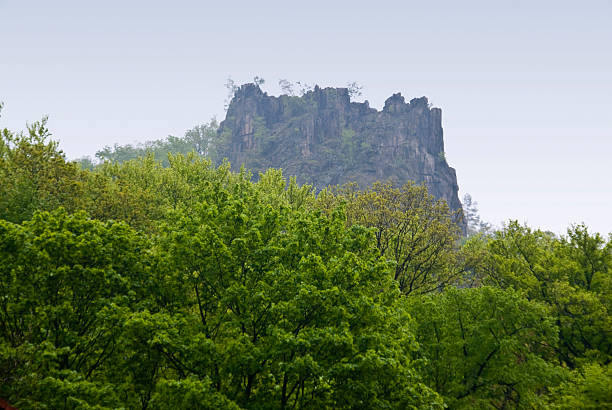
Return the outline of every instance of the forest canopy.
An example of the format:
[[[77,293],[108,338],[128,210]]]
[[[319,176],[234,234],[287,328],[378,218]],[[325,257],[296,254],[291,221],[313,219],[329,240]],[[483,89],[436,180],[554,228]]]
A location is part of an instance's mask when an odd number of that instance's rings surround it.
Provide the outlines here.
[[[511,221],[502,228],[462,237],[445,202],[434,199],[424,187],[412,184],[397,186],[383,181],[363,190],[354,186],[332,187],[321,192],[284,178],[280,170],[270,169],[253,182],[248,172],[231,173],[229,164],[214,166],[202,150],[169,139],[125,155],[116,148],[98,155],[104,162],[90,170],[66,159],[43,121],[32,123],[24,133],[1,130],[0,149],[0,397],[21,409],[176,408],[180,409],[349,408],[606,408],[612,406],[612,290],[612,241],[582,225],[571,226],[562,237]],[[193,144],[206,142],[213,123],[193,132]]]

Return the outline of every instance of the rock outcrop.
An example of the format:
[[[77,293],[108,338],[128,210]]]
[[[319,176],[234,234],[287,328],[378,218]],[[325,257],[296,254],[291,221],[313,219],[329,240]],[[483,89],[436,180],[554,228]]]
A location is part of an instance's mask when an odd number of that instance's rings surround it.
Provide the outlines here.
[[[285,175],[297,177],[298,182],[312,184],[318,188],[355,181],[363,188],[378,180],[382,181],[390,179],[400,184],[410,180],[425,184],[434,196],[445,199],[452,210],[461,209],[455,171],[445,160],[440,108],[430,108],[427,97],[416,98],[407,103],[399,93],[387,98],[382,112],[370,107],[367,101],[363,103],[351,102],[347,88],[316,88],[300,97],[283,95],[276,97],[267,95],[256,84],[245,84],[239,88],[229,106],[225,120],[220,125],[215,155],[217,159],[228,158],[234,168],[239,169],[243,164],[255,174],[270,167],[282,168]]]

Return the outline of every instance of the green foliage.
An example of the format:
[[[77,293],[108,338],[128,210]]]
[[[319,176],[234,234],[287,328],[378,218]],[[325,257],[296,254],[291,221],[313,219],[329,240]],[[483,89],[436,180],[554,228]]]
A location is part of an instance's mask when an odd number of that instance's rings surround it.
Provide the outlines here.
[[[273,206],[279,203],[287,203],[293,210],[306,209],[312,209],[316,201],[314,187],[307,185],[298,185],[295,177],[291,177],[288,184],[283,175],[281,170],[269,169],[266,173],[260,174],[257,183],[258,191],[262,193],[265,201]]]
[[[556,328],[547,308],[542,304],[526,300],[519,292],[488,287],[470,289],[449,289],[442,294],[436,294],[410,299],[410,313],[418,319],[417,336],[422,355],[428,359],[422,367],[430,386],[443,395],[452,408],[532,408],[541,406],[537,393],[558,380],[560,373],[547,359],[554,355],[553,347],[556,343]]]
[[[489,243],[490,256],[487,265],[486,281],[504,288],[522,289],[529,299],[544,302],[550,306],[559,326],[559,346],[557,351],[559,361],[572,368],[579,366],[581,362],[595,360],[601,363],[609,363],[612,356],[612,321],[610,314],[612,296],[612,238],[606,242],[599,234],[591,235],[582,224],[569,228],[567,237],[559,239],[548,233],[537,230],[533,231],[512,221],[504,230],[496,233]]]
[[[171,404],[183,408],[239,408],[326,407],[349,408],[442,408],[440,396],[421,382],[410,358],[417,346],[410,330],[412,321],[403,308],[387,262],[381,259],[368,229],[347,226],[341,207],[326,214],[315,209],[313,188],[286,181],[280,171],[269,171],[253,184],[248,173],[232,174],[227,163],[216,169],[200,158],[170,155],[168,167],[162,167],[152,156],[119,164],[109,163],[83,174],[84,203],[93,215],[108,222],[91,219],[84,212],[70,214],[63,210],[39,213],[21,225],[0,221],[0,285],[4,296],[0,302],[0,360],[2,364],[0,396],[24,408],[161,408]],[[125,221],[150,235],[140,234],[121,221]]]
[[[481,220],[478,209],[477,204],[472,198],[470,194],[466,193],[462,200],[462,207],[463,217],[465,220],[467,227],[467,236],[473,236],[478,234],[483,235],[487,235],[491,233],[491,225],[486,222]]]
[[[419,383],[405,371],[411,367],[407,354],[415,346],[408,329],[409,319],[396,303],[398,299],[386,263],[378,259],[378,252],[371,244],[369,232],[361,228],[345,229],[342,214],[334,211],[331,217],[290,207],[286,202],[269,203],[269,188],[260,194],[258,187],[270,185],[268,178],[262,178],[261,185],[254,185],[244,179],[231,187],[213,186],[200,206],[172,213],[160,243],[170,266],[176,269],[172,283],[182,283],[188,299],[183,309],[196,313],[199,323],[195,325],[192,345],[183,353],[168,345],[169,354],[180,358],[175,364],[177,372],[210,379],[224,394],[242,406],[259,408],[268,404],[281,408],[291,405],[314,407],[388,407],[400,400],[416,403],[437,403],[436,395],[422,386],[420,395],[407,397],[400,393]],[[391,386],[380,381],[394,380]]]
[[[122,145],[116,144],[112,147],[107,146],[95,153],[96,157],[101,161],[118,162],[120,163],[135,159],[146,157],[152,155],[165,166],[169,166],[169,154],[175,155],[180,154],[186,155],[193,152],[200,156],[214,156],[213,142],[219,125],[214,118],[209,123],[196,126],[185,132],[184,138],[169,136],[164,139],[150,141],[143,144],[131,145],[132,144]]]
[[[4,128],[0,133],[0,218],[17,223],[30,218],[36,210],[52,210],[62,206],[71,211],[82,209],[83,205],[81,198],[83,194],[82,185],[82,173],[77,165],[66,161],[64,154],[58,148],[57,142],[48,141],[50,133],[46,126],[47,118],[41,120],[28,125],[27,132],[14,133]]]
[[[216,391],[208,380],[202,381],[194,377],[189,377],[182,380],[161,380],[157,390],[153,396],[148,406],[152,409],[166,409],[170,408],[179,409],[208,410],[216,410],[220,409],[233,410],[240,410],[239,406]]]
[[[247,175],[234,175],[229,173],[229,164],[225,163],[217,168],[212,167],[211,162],[192,153],[186,156],[180,155],[168,155],[168,166],[164,168],[152,155],[123,163],[106,163],[87,174],[86,195],[88,204],[87,209],[92,216],[102,220],[113,219],[125,221],[135,228],[148,232],[154,231],[169,210],[196,203],[204,193],[209,183],[220,183],[239,178],[247,178]]]
[[[259,175],[256,183],[245,170],[233,174],[227,161],[215,168],[201,153],[220,155],[222,148],[201,139],[200,151],[168,156],[165,165],[152,153],[123,162],[107,162],[94,168],[67,162],[42,121],[29,126],[27,134],[2,131],[0,150],[0,396],[20,408],[54,409],[329,408],[603,408],[610,407],[612,239],[589,233],[583,225],[572,226],[564,238],[513,223],[490,235],[473,235],[460,243],[458,230],[445,203],[435,201],[424,187],[409,184],[399,188],[380,183],[362,192],[352,185],[318,193],[273,169]],[[208,129],[194,131],[193,143]]]
[[[92,158],[88,156],[84,156],[74,161],[79,165],[80,165],[81,169],[89,170],[91,171],[95,168],[95,164],[92,159]]]
[[[106,384],[95,380],[95,375],[117,348],[121,319],[121,305],[127,306],[136,304],[142,295],[138,288],[144,272],[143,255],[139,254],[144,242],[125,224],[109,222],[105,223],[88,219],[84,213],[70,215],[60,209],[52,213],[36,213],[31,221],[18,225],[0,220],[0,286],[3,296],[0,302],[0,322],[1,360],[11,365],[2,368],[0,394],[19,406],[36,407],[35,403],[47,403],[51,408],[74,407],[82,401],[94,404],[111,403],[114,396],[107,393],[112,389]],[[73,404],[55,405],[66,401]]]
[[[401,291],[406,295],[426,293],[441,289],[457,280],[462,272],[461,268],[456,262],[457,257],[454,246],[459,237],[458,227],[453,223],[450,211],[444,201],[437,201],[428,193],[426,188],[409,183],[400,188],[395,187],[389,182],[376,183],[367,191],[358,191],[354,185],[348,185],[341,188],[334,194],[328,191],[324,192],[319,201],[321,207],[328,208],[339,201],[346,202],[347,225],[357,224],[373,229],[377,247],[381,255],[395,264],[394,278],[398,283]]]
[[[557,409],[607,409],[612,408],[612,379],[612,364],[602,366],[595,363],[585,365],[582,369],[573,372],[571,378],[556,388],[554,388],[549,397],[549,402],[550,408]]]

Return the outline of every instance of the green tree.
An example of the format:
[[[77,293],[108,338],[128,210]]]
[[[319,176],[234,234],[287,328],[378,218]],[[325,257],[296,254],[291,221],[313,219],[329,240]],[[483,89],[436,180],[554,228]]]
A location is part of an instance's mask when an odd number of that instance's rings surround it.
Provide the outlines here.
[[[158,245],[173,275],[166,279],[182,285],[189,302],[182,309],[191,314],[187,320],[193,327],[184,343],[163,343],[161,347],[176,373],[208,380],[216,390],[243,407],[250,408],[320,407],[361,408],[439,406],[438,396],[414,377],[408,352],[417,348],[409,330],[410,319],[398,303],[399,299],[386,263],[380,260],[369,231],[361,227],[345,228],[344,217],[339,209],[329,216],[301,208],[295,208],[275,195],[273,200],[266,198],[271,194],[270,183],[254,185],[245,178],[228,185],[210,186],[199,205],[171,213]]]
[[[612,408],[612,379],[612,364],[602,366],[595,363],[585,365],[582,369],[573,371],[570,379],[553,389],[549,397],[549,406],[553,409],[607,409]]]
[[[47,127],[47,117],[41,120],[27,125],[27,132],[14,133],[6,129],[0,130],[0,218],[17,223],[30,218],[36,210],[53,210],[60,206],[72,211],[80,209],[85,205],[82,200],[83,192],[82,181],[84,173],[77,164],[66,161],[64,154],[58,147],[58,143],[49,139],[50,133]]]
[[[337,202],[346,202],[347,225],[359,225],[372,228],[375,236],[376,246],[383,257],[394,262],[395,266],[394,279],[398,282],[400,290],[406,295],[427,293],[441,289],[457,280],[462,275],[462,270],[456,262],[455,245],[459,238],[459,229],[454,223],[446,202],[434,199],[427,191],[426,187],[408,183],[398,189],[389,182],[384,183],[376,182],[370,189],[363,191],[357,190],[355,185],[347,185],[333,192],[326,191],[319,195],[319,203],[322,209],[332,209]]]
[[[542,406],[541,393],[560,379],[561,373],[549,360],[554,355],[557,333],[553,318],[544,304],[527,300],[519,292],[489,287],[470,289],[448,289],[440,294],[433,294],[409,299],[410,312],[417,320],[416,332],[422,355],[427,359],[423,364],[423,372],[431,388],[442,394],[451,408],[533,408]]]
[[[20,407],[37,409],[42,402],[53,408],[76,407],[81,401],[115,407],[120,403],[105,379],[98,376],[105,363],[117,348],[124,310],[121,306],[135,305],[143,295],[137,284],[143,282],[143,256],[140,252],[144,241],[125,224],[111,222],[105,223],[91,220],[83,213],[68,215],[62,208],[52,213],[38,212],[21,226],[0,219],[0,288],[3,296],[0,301],[0,358],[5,365],[0,372],[0,395]]]
[[[491,233],[491,225],[488,223],[481,220],[478,209],[478,203],[474,201],[469,193],[466,193],[463,198],[462,205],[463,215],[466,221],[467,225],[467,233],[469,237],[476,234],[481,234],[486,235]]]
[[[200,156],[214,157],[213,140],[215,139],[218,127],[217,121],[214,118],[208,123],[196,126],[186,131],[183,137],[168,136],[167,138],[150,141],[134,145],[130,144],[123,145],[115,144],[113,147],[107,146],[96,152],[95,156],[102,162],[117,162],[122,163],[127,161],[146,157],[152,155],[157,160],[161,162],[163,166],[169,166],[169,154],[175,155],[180,154],[187,155],[193,151]]]
[[[227,162],[215,169],[208,160],[191,153],[185,156],[180,154],[168,156],[168,166],[164,167],[152,155],[122,163],[106,163],[87,174],[87,181],[85,189],[85,195],[88,204],[86,209],[93,217],[103,220],[112,219],[125,221],[138,230],[153,232],[164,218],[167,212],[178,207],[187,207],[198,202],[203,197],[210,184],[220,184],[242,176],[231,174]]]
[[[558,353],[559,361],[573,369],[585,361],[597,360],[601,363],[609,363],[612,352],[612,320],[609,313],[611,306],[612,248],[611,241],[606,242],[599,234],[591,235],[582,224],[569,228],[567,238],[558,238],[549,233],[530,229],[512,221],[505,229],[497,232],[489,242],[490,256],[486,265],[486,280],[503,288],[523,289],[529,299],[543,302],[550,306],[559,326],[559,342]]]

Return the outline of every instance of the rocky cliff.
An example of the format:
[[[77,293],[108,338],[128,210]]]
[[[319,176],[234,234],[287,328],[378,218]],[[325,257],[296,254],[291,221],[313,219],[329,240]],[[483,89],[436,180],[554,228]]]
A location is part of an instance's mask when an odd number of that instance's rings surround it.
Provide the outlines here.
[[[220,125],[215,151],[216,159],[228,158],[234,168],[239,169],[242,163],[256,174],[270,167],[282,168],[285,175],[297,177],[298,182],[312,184],[318,188],[354,181],[364,188],[375,181],[391,179],[401,184],[409,180],[426,184],[432,194],[447,201],[451,209],[456,210],[461,208],[455,171],[445,160],[440,108],[430,108],[427,98],[416,98],[407,103],[399,93],[387,99],[381,112],[369,107],[368,101],[361,103],[351,102],[347,88],[316,88],[300,97],[283,95],[276,97],[267,95],[255,84],[246,84],[239,88],[229,106],[225,120]]]

